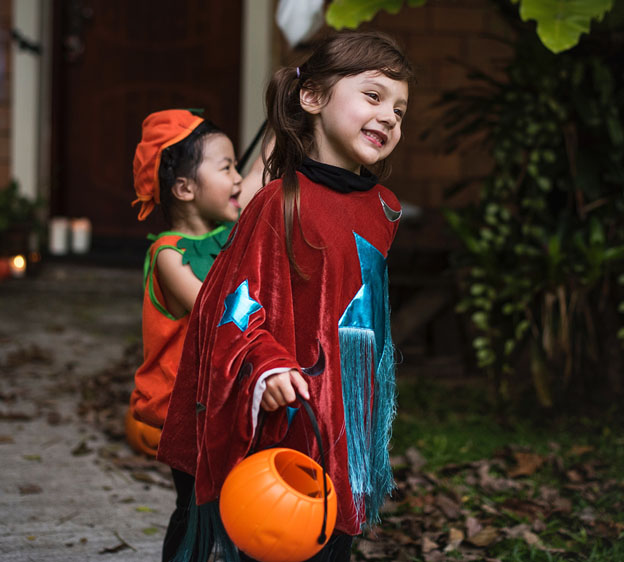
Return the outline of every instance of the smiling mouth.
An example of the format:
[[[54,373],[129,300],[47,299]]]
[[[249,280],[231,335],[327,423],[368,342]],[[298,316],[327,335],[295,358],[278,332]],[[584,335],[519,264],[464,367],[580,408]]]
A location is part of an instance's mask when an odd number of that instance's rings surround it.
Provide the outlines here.
[[[382,133],[376,131],[368,130],[361,130],[365,136],[374,144],[379,147],[382,147],[386,143],[387,139],[386,135]]]

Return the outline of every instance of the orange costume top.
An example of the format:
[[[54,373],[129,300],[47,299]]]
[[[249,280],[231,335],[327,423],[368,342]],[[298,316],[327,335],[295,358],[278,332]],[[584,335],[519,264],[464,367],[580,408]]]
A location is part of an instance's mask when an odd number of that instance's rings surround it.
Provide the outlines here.
[[[142,314],[142,328],[144,361],[135,374],[135,386],[130,399],[130,408],[135,418],[154,427],[162,427],[166,414],[181,355],[188,324],[189,314],[176,318],[168,311],[155,265],[160,251],[166,248],[175,250],[182,254],[183,264],[188,264],[199,281],[204,280],[214,260],[225,243],[233,226],[229,222],[201,236],[193,236],[171,231],[160,233],[154,240],[147,252],[144,267],[144,294]]]

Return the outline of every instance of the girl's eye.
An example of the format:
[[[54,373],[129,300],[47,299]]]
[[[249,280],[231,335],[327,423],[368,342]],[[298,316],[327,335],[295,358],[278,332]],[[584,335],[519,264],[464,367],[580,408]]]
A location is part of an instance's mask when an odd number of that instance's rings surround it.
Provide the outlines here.
[[[370,98],[376,101],[380,101],[378,100],[380,99],[378,94],[373,92],[367,92],[366,95]]]
[[[399,118],[400,119],[402,119],[404,114],[404,112],[403,111],[399,109],[395,109],[394,112]]]

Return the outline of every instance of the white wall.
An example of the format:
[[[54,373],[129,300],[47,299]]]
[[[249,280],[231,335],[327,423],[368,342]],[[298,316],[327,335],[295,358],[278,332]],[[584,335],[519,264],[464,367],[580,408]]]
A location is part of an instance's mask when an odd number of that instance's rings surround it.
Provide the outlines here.
[[[11,166],[10,176],[18,181],[21,193],[26,196],[33,198],[37,196],[39,191],[38,179],[40,146],[39,142],[40,98],[40,86],[41,57],[29,51],[20,50],[15,43],[12,52],[12,66],[13,70],[11,96],[12,102],[11,120],[10,159]],[[25,38],[36,43],[41,42],[41,0],[12,0],[13,28],[18,30]]]
[[[265,118],[264,101],[264,91],[271,74],[271,56],[274,9],[272,0],[243,0],[242,42],[241,89],[240,122],[240,144],[238,148],[239,157],[252,140]],[[254,154],[250,159],[249,164],[253,161],[259,150],[259,145]]]

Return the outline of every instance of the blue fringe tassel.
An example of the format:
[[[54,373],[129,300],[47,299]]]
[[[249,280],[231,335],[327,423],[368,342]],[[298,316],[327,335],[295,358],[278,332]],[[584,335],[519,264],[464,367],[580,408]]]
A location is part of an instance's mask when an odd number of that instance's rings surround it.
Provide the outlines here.
[[[390,310],[387,295],[387,270],[384,283],[386,289],[383,343],[381,358],[375,356],[375,333],[369,329],[340,327],[339,334],[343,398],[348,452],[350,484],[356,506],[364,501],[368,526],[372,525],[379,521],[379,511],[386,497],[395,487],[388,451],[393,421],[396,414],[396,389],[394,369],[394,349],[391,338],[390,325]],[[371,384],[374,377],[374,402],[372,416],[370,416]],[[375,363],[375,373],[373,378],[372,367]]]
[[[375,337],[373,330],[358,328],[345,328],[339,328],[339,336],[341,363],[341,373],[346,432],[348,448],[349,474],[350,485],[356,505],[360,504],[364,497],[371,492],[369,473],[371,419],[368,413],[370,409],[372,368],[374,356]]]
[[[224,528],[220,517],[218,501],[210,502],[197,507],[194,494],[189,511],[189,518],[186,533],[172,562],[188,562],[192,560],[207,561],[214,549],[215,560],[225,562],[240,562],[238,549],[231,541]],[[195,557],[192,556],[195,551]]]

